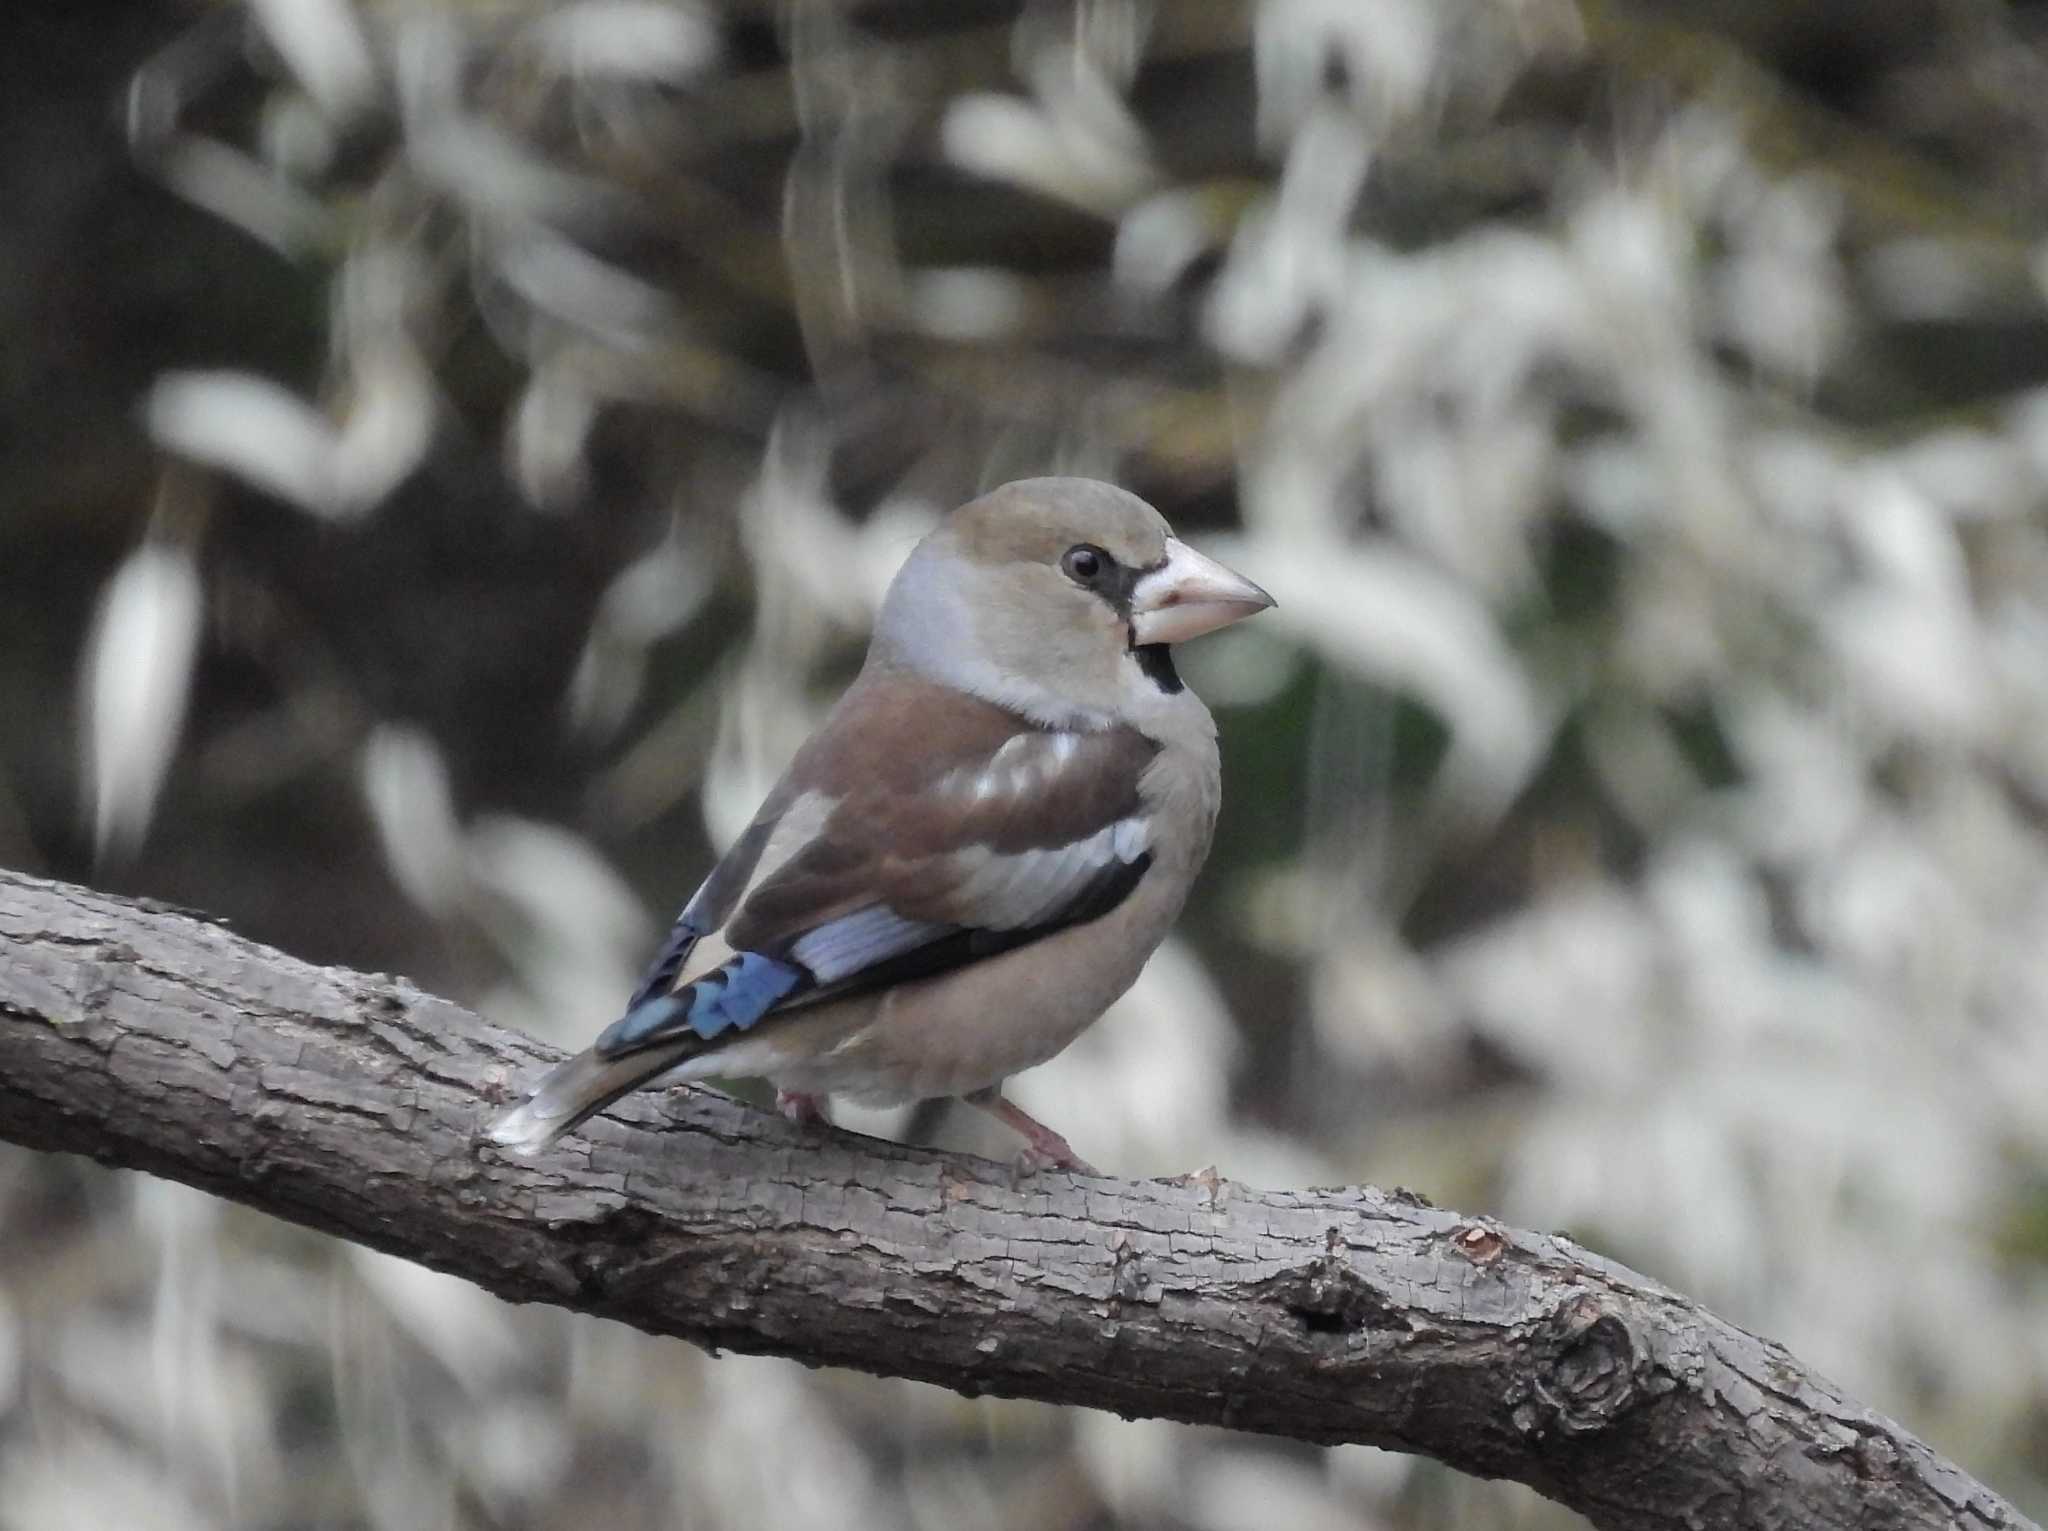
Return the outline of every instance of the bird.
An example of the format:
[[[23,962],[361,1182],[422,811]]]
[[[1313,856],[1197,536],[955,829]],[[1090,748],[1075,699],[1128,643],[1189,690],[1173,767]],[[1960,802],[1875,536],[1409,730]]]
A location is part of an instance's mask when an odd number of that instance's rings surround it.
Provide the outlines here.
[[[1101,480],[1050,476],[1007,483],[950,512],[914,547],[884,593],[863,667],[686,905],[619,1018],[489,1127],[489,1139],[508,1151],[533,1155],[630,1091],[655,1083],[764,1077],[792,1121],[825,1122],[829,1096],[877,1106],[954,1096],[987,1110],[1023,1138],[1018,1167],[1093,1173],[1063,1137],[1003,1097],[1004,1080],[1059,1053],[1124,993],[1178,916],[1210,846],[1222,788],[1216,725],[1207,707],[1179,679],[1170,648],[1275,605],[1261,587],[1185,544],[1145,499]]]

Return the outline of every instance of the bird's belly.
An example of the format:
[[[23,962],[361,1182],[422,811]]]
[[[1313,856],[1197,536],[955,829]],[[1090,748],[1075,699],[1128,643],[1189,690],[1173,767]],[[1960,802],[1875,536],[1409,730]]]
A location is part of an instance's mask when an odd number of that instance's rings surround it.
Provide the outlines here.
[[[950,973],[788,1018],[777,1035],[760,1039],[775,1055],[761,1058],[761,1071],[783,1089],[840,1095],[874,1106],[972,1093],[1055,1056],[1132,985],[1181,902],[1164,886],[1155,891],[1142,885],[1110,915]]]
[[[769,1074],[781,1088],[837,1094],[874,1106],[968,1094],[1053,1057],[1085,1029],[1134,981],[1143,959],[1088,975],[1011,967],[1006,956],[922,983],[902,986],[863,1006],[865,1018],[844,1027],[837,1040],[808,1056],[790,1056]]]

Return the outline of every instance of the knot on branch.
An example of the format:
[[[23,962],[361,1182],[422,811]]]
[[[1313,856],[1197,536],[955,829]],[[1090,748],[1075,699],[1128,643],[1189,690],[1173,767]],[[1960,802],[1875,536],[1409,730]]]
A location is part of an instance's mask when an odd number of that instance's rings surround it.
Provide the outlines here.
[[[1330,1253],[1272,1280],[1271,1297],[1310,1334],[1355,1333],[1366,1329],[1411,1330],[1411,1320],[1387,1295],[1363,1278],[1341,1255]]]
[[[1508,1241],[1500,1231],[1481,1222],[1462,1224],[1451,1234],[1451,1245],[1456,1252],[1476,1266],[1483,1268],[1496,1264],[1507,1251]]]
[[[1587,1435],[1606,1428],[1636,1404],[1673,1386],[1669,1378],[1660,1379],[1655,1363],[1621,1317],[1603,1310],[1595,1298],[1581,1297],[1555,1310],[1531,1339],[1536,1354],[1526,1377],[1510,1389],[1507,1400],[1513,1425],[1524,1437],[1539,1438],[1553,1430],[1566,1436]]]
[[[562,1263],[573,1282],[573,1289],[589,1300],[616,1294],[639,1270],[646,1248],[663,1225],[663,1219],[645,1207],[623,1202],[605,1202],[588,1217],[560,1222],[554,1231],[562,1248]]]

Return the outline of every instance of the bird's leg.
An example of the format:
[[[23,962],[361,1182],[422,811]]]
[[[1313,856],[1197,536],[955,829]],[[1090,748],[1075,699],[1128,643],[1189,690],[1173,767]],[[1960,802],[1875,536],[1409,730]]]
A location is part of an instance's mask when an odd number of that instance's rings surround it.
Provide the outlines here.
[[[827,1097],[822,1094],[797,1092],[777,1088],[775,1105],[778,1112],[791,1122],[800,1125],[830,1125],[826,1108]]]
[[[1089,1175],[1099,1175],[1098,1171],[1078,1156],[1063,1137],[1002,1096],[998,1085],[964,1096],[967,1102],[987,1112],[1022,1136],[1027,1145],[1017,1162],[1018,1171],[1028,1173],[1047,1167]]]

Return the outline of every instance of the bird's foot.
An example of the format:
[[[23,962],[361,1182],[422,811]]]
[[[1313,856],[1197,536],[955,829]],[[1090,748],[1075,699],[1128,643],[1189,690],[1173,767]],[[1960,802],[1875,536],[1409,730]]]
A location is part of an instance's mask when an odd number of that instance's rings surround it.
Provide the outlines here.
[[[776,1110],[787,1120],[798,1125],[830,1125],[826,1108],[827,1100],[826,1095],[777,1089],[775,1101]]]
[[[1063,1144],[1064,1140],[1053,1134],[1055,1146],[1041,1146],[1035,1143],[1027,1145],[1012,1159],[1010,1179],[1012,1190],[1021,1189],[1025,1182],[1044,1172],[1057,1171],[1097,1177],[1101,1173]]]
[[[994,1116],[1025,1139],[1026,1146],[1013,1163],[1013,1179],[1020,1179],[1047,1169],[1055,1169],[1092,1176],[1100,1173],[1074,1151],[1065,1138],[1001,1095],[997,1089],[991,1088],[964,1097],[972,1104]]]

